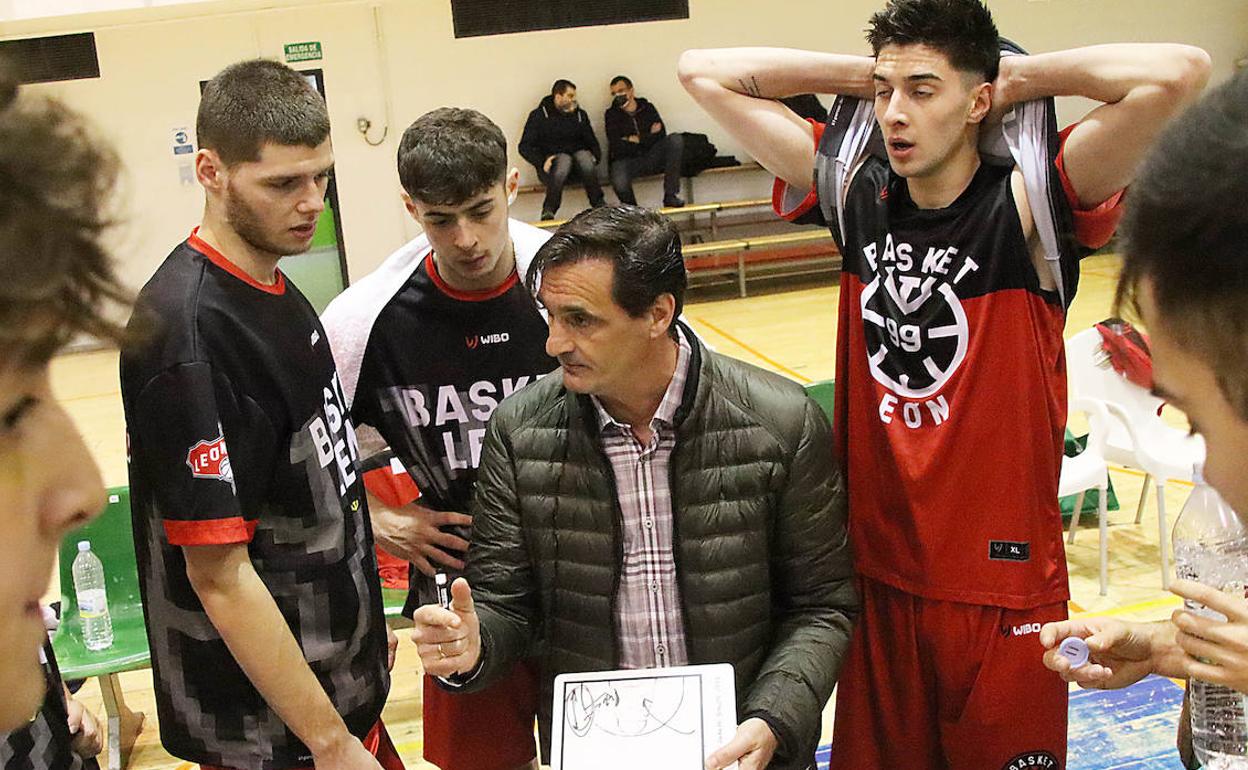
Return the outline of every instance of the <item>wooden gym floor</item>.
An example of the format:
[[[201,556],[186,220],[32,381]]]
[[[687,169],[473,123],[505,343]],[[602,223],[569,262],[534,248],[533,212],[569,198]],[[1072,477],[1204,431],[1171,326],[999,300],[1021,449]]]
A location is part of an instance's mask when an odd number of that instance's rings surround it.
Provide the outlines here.
[[[746,360],[804,383],[832,377],[838,291],[833,278],[825,276],[815,285],[778,288],[751,284],[751,296],[744,299],[690,299],[684,313],[701,335],[721,353]],[[1152,620],[1167,617],[1180,601],[1162,591],[1158,564],[1156,504],[1150,496],[1141,525],[1133,525],[1143,475],[1119,468],[1111,474],[1121,508],[1111,514],[1109,596],[1099,597],[1097,578],[1097,538],[1093,520],[1067,549],[1071,581],[1071,614],[1112,613],[1129,619]],[[124,423],[119,395],[116,351],[99,351],[64,355],[52,363],[54,389],[75,418],[110,486],[126,484]],[[422,760],[421,687],[418,657],[410,640],[402,631],[391,693],[383,716],[401,755],[411,768],[434,768]],[[188,769],[190,765],[167,754],[159,743],[149,670],[121,675],[127,703],[148,716],[131,760],[131,770]],[[1098,255],[1085,261],[1082,282],[1067,325],[1068,336],[1109,315],[1119,261],[1114,255]],[[1167,511],[1173,521],[1190,489],[1190,484],[1168,484]],[[92,679],[77,696],[102,716],[103,711],[96,682]],[[830,733],[832,703],[825,711],[825,743]]]

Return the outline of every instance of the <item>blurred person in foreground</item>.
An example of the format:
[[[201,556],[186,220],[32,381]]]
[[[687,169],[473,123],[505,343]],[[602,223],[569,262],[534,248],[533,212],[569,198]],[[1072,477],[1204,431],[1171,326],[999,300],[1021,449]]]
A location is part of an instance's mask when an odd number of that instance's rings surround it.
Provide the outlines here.
[[[1248,510],[1248,206],[1248,71],[1210,92],[1165,132],[1139,172],[1122,227],[1124,262],[1115,305],[1137,313],[1150,333],[1155,393],[1187,414],[1193,431],[1205,437],[1207,455],[1203,476],[1243,518]],[[1225,621],[1201,617],[1185,609],[1176,610],[1169,620],[1146,624],[1101,616],[1047,624],[1041,630],[1045,665],[1083,687],[1109,689],[1125,687],[1152,673],[1175,678],[1194,678],[1248,693],[1248,601],[1192,581],[1176,580],[1170,591],[1225,615]],[[1089,664],[1073,670],[1056,648],[1068,636],[1084,637],[1090,652]],[[1179,750],[1191,767],[1191,739],[1186,699],[1179,737]]]
[[[69,698],[56,672],[40,600],[46,594],[59,543],[68,532],[88,522],[103,507],[104,491],[98,469],[68,415],[53,397],[49,374],[50,359],[72,339],[82,334],[116,343],[122,332],[108,313],[126,302],[101,239],[110,222],[107,202],[117,176],[118,162],[112,150],[100,143],[80,116],[56,101],[19,93],[15,81],[0,70],[0,499],[5,500],[0,516],[5,537],[0,540],[0,693],[0,758],[5,766],[75,768],[100,751],[100,734],[94,717]]]

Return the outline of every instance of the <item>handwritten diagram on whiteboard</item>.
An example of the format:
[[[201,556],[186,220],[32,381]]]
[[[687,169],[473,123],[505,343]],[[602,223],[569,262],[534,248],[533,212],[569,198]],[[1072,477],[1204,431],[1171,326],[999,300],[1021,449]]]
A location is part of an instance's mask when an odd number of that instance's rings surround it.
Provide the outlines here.
[[[706,756],[730,740],[736,730],[736,711],[733,669],[727,664],[648,670],[632,670],[559,675],[555,681],[552,757],[552,770],[602,770],[646,768],[701,769]]]

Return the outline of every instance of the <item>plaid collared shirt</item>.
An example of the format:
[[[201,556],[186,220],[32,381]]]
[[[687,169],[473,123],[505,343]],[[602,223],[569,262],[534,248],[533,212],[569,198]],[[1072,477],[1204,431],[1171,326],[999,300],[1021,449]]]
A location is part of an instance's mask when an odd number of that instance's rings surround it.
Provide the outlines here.
[[[685,636],[673,551],[673,518],[669,463],[675,446],[674,417],[680,405],[693,349],[680,331],[676,370],[650,423],[651,439],[645,446],[635,438],[630,426],[612,419],[595,396],[593,400],[598,413],[602,447],[612,466],[622,517],[623,561],[616,602],[616,614],[619,631],[620,666],[624,669],[665,667],[687,664]]]

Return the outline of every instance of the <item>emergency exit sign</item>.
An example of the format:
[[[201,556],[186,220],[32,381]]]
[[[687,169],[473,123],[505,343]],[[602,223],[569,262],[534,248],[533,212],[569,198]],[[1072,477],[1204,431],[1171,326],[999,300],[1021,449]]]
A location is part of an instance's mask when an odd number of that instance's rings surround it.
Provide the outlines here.
[[[323,58],[321,42],[317,41],[295,43],[285,44],[284,48],[286,63],[318,60]]]

